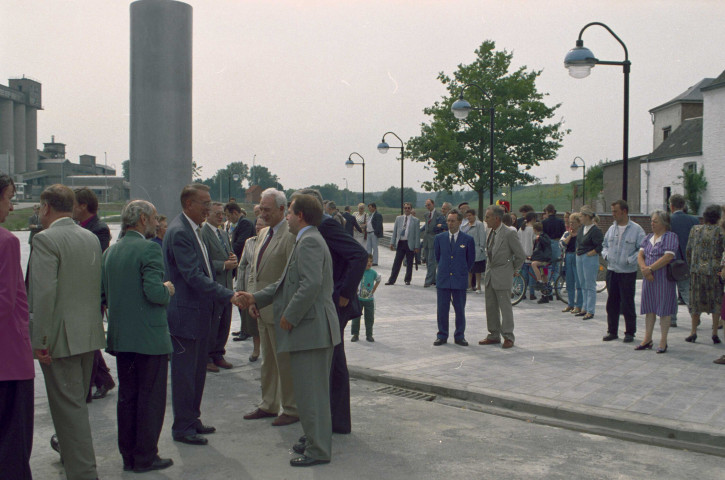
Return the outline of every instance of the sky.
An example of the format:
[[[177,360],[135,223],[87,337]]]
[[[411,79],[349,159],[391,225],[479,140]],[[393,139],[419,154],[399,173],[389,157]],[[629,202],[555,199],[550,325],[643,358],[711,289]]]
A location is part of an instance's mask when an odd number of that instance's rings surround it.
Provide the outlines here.
[[[451,75],[459,64],[472,63],[475,49],[485,40],[494,40],[497,49],[513,53],[512,67],[543,71],[536,84],[548,105],[561,104],[554,119],[570,129],[556,158],[531,170],[543,183],[580,179],[582,172],[569,169],[574,157],[582,157],[588,166],[622,157],[623,77],[621,66],[596,66],[589,77],[580,80],[569,77],[562,61],[586,23],[597,21],[607,24],[626,44],[632,64],[630,91],[630,157],[652,151],[652,126],[649,110],[670,100],[704,77],[717,77],[725,68],[724,2],[717,0],[638,0],[578,0],[189,0],[193,13],[193,159],[201,166],[204,179],[234,160],[263,165],[279,176],[285,188],[331,183],[357,191],[362,189],[362,169],[343,166],[352,151],[365,157],[366,191],[383,190],[400,183],[400,165],[392,148],[385,156],[375,149],[385,131],[393,131],[407,143],[428,120],[422,111],[447,93],[436,77],[441,71]],[[43,109],[38,115],[38,145],[54,140],[67,144],[67,157],[76,163],[80,154],[89,154],[118,168],[129,155],[129,88],[130,2],[122,0],[0,0],[0,85],[23,74],[42,83]],[[605,29],[594,26],[584,32],[584,44],[601,60],[623,61],[625,51]],[[405,186],[421,190],[420,183],[433,177],[421,164],[405,160]],[[398,140],[387,137],[392,147]]]

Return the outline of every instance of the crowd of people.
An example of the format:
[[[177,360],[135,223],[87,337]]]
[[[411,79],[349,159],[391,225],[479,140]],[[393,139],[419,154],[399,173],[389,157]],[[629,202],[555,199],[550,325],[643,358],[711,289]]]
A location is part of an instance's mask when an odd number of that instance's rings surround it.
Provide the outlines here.
[[[173,459],[160,457],[158,447],[166,409],[167,379],[171,376],[172,440],[191,445],[206,445],[215,427],[202,423],[201,403],[207,374],[235,367],[225,358],[227,339],[252,339],[251,363],[260,359],[261,400],[243,417],[247,421],[270,419],[271,426],[282,427],[300,422],[304,435],[291,447],[298,455],[289,465],[299,467],[329,463],[333,433],[351,432],[350,390],[343,336],[347,322],[352,321],[350,342],[358,342],[363,316],[366,340],[374,343],[375,293],[383,279],[378,272],[378,242],[383,236],[383,220],[374,202],[341,212],[314,189],[302,189],[289,196],[273,188],[264,191],[251,219],[236,202],[211,202],[208,186],[190,183],[180,193],[181,214],[168,221],[148,200],[132,200],[122,209],[122,236],[112,245],[109,227],[98,218],[98,202],[91,190],[54,185],[45,189],[31,219],[31,257],[23,279],[18,238],[0,227],[0,301],[9,319],[0,335],[0,404],[3,431],[0,437],[0,467],[14,479],[32,478],[29,465],[33,433],[33,358],[40,362],[55,432],[50,443],[60,454],[68,479],[98,478],[87,403],[104,398],[116,385],[100,350],[115,356],[118,386],[118,446],[124,470],[140,473],[172,467]],[[686,341],[695,343],[702,313],[712,314],[712,342],[721,343],[718,331],[725,308],[723,297],[725,234],[721,225],[722,208],[708,205],[703,214],[704,223],[685,213],[682,195],[671,196],[670,212],[653,211],[650,234],[630,218],[628,204],[620,199],[611,205],[613,223],[603,234],[598,216],[588,205],[559,219],[553,205],[546,206],[541,217],[528,205],[520,207],[521,219],[494,204],[483,212],[483,223],[465,201],[456,208],[446,202],[438,210],[433,199],[425,200],[426,211],[418,218],[410,202],[394,221],[390,248],[396,252],[386,286],[394,285],[405,265],[404,283],[410,285],[415,267],[426,265],[424,288],[437,287],[437,330],[434,347],[448,343],[450,306],[454,311],[454,344],[466,347],[466,295],[484,292],[488,335],[477,343],[511,349],[515,342],[511,287],[515,273],[530,276],[530,299],[542,305],[551,301],[551,284],[565,274],[567,305],[563,311],[587,321],[595,316],[596,279],[602,257],[607,264],[607,342],[619,339],[619,316],[625,317],[624,342],[634,342],[636,331],[635,293],[638,272],[643,276],[639,314],[645,317],[645,335],[635,350],[653,350],[655,321],[660,317],[660,334],[656,353],[668,352],[667,333],[675,324],[679,296],[689,308],[692,329]],[[0,173],[0,224],[11,210],[15,187],[10,177]],[[240,308],[241,331],[231,332],[232,307]],[[725,364],[725,355],[714,362]]]

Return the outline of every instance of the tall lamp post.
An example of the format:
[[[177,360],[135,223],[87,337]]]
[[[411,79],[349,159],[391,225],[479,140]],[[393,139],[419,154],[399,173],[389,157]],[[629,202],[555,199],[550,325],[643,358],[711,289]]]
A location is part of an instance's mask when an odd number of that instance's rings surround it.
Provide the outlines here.
[[[471,110],[478,110],[484,112],[488,110],[490,117],[490,150],[489,181],[489,201],[490,205],[494,205],[494,131],[495,109],[493,103],[493,98],[477,84],[467,84],[461,88],[459,99],[453,103],[451,109],[455,117],[462,120],[466,119]],[[464,99],[463,94],[464,90],[469,87],[476,87],[481,93],[483,98],[489,101],[490,107],[482,107],[476,108],[472,107],[470,103]],[[480,153],[482,169],[483,170],[484,156],[483,141],[481,141],[481,149]],[[483,212],[479,212],[480,217]],[[482,170],[481,176],[484,175]]]
[[[582,205],[586,205],[585,194],[585,174],[586,170],[585,161],[580,157],[578,156],[573,159],[573,161],[570,167],[572,171],[576,171],[579,167],[583,168],[583,173],[582,194]],[[580,165],[576,163],[576,159],[581,160],[582,164]]]
[[[347,168],[352,168],[356,165],[362,165],[362,203],[365,203],[365,160],[360,154],[356,152],[352,152],[349,156],[345,164]],[[356,155],[363,161],[360,163],[356,163],[351,160],[352,155]]]
[[[234,180],[235,186],[238,181],[239,181],[240,177],[240,175],[236,173],[228,177],[228,197],[230,198],[232,197],[231,186],[232,180]]]
[[[400,207],[401,211],[401,215],[404,214],[403,208],[404,198],[404,143],[396,133],[388,131],[384,134],[380,143],[377,148],[380,153],[385,154],[391,148],[401,149],[401,203]],[[401,143],[401,147],[390,147],[388,143],[385,141],[385,137],[389,134],[391,134],[397,138]]]
[[[627,47],[617,35],[606,25],[600,22],[591,22],[583,27],[576,42],[576,46],[568,52],[565,58],[565,66],[569,71],[570,76],[577,78],[586,78],[596,64],[622,66],[623,70],[624,78],[623,131],[622,199],[627,201],[628,179],[628,141],[629,111],[629,78],[631,63],[628,58],[628,54]],[[625,57],[624,61],[604,61],[597,59],[589,49],[583,46],[582,35],[587,28],[594,25],[598,25],[606,29],[620,44],[624,50]]]

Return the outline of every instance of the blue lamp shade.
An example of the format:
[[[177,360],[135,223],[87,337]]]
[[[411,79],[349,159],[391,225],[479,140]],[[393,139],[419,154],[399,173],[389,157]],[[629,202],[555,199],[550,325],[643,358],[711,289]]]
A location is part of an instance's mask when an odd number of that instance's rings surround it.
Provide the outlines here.
[[[569,71],[570,76],[577,78],[586,78],[590,73],[591,69],[597,64],[598,60],[589,49],[583,46],[583,42],[579,40],[576,47],[570,50],[565,57],[565,66]]]
[[[471,104],[461,97],[456,101],[452,105],[451,109],[454,115],[458,119],[466,119],[471,109]]]
[[[390,148],[388,143],[383,141],[377,146],[378,151],[383,154],[387,153],[389,149]]]
[[[574,162],[573,162],[570,167],[572,171],[576,171],[580,166]]]
[[[345,163],[345,164],[347,168],[351,168],[355,165],[353,161],[350,159],[348,159]]]

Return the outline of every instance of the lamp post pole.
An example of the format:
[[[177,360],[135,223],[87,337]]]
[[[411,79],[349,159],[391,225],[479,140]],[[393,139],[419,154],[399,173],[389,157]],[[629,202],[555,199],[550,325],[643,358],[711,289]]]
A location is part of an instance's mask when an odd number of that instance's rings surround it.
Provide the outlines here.
[[[356,165],[362,165],[362,203],[365,203],[365,160],[358,152],[353,152],[349,155],[348,159],[345,163],[346,167],[351,168]],[[356,155],[363,161],[360,163],[356,163],[351,160],[352,155]]]
[[[489,172],[489,201],[490,205],[494,205],[494,146],[495,110],[492,96],[486,92],[483,88],[476,84],[471,83],[462,87],[457,101],[453,103],[451,108],[455,117],[459,119],[466,119],[470,111],[474,109],[484,112],[488,109],[490,126],[489,131],[490,136],[489,140],[490,144],[489,153],[490,153]],[[464,90],[469,87],[475,87],[482,93],[482,98],[489,101],[490,107],[486,108],[484,107],[474,108],[464,99],[463,94]],[[483,141],[481,141],[481,149],[480,154],[482,171],[480,176],[483,177],[484,154]],[[479,212],[479,217],[482,218],[483,212]]]
[[[583,168],[583,172],[582,195],[582,205],[586,205],[585,192],[585,174],[586,170],[585,161],[580,157],[578,156],[574,158],[572,163],[570,167],[573,171],[577,171],[577,168],[581,167]],[[577,159],[582,161],[582,165],[577,164],[576,161]]]
[[[623,125],[622,192],[622,199],[627,201],[628,181],[628,159],[629,115],[629,79],[631,64],[628,58],[628,51],[626,46],[620,38],[606,25],[600,22],[591,22],[584,26],[580,32],[575,47],[568,52],[565,58],[565,66],[569,71],[570,76],[577,78],[584,78],[590,74],[592,68],[596,65],[609,65],[622,66],[624,77]],[[620,44],[624,51],[625,57],[624,61],[604,61],[597,59],[589,49],[583,46],[582,35],[587,28],[594,25],[601,26],[607,30]]]
[[[401,150],[401,191],[400,195],[401,199],[400,204],[401,215],[404,214],[403,206],[404,200],[404,143],[400,137],[393,132],[389,131],[384,134],[382,138],[381,143],[377,146],[379,152],[385,154],[389,148],[395,148]],[[385,141],[385,137],[389,134],[395,136],[401,143],[401,147],[392,147]]]

